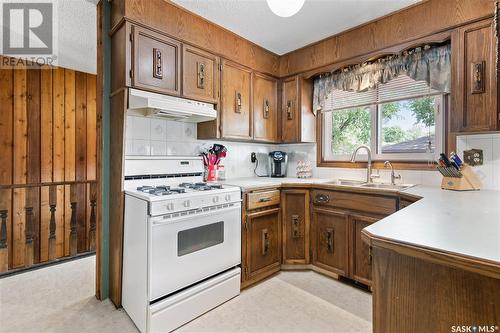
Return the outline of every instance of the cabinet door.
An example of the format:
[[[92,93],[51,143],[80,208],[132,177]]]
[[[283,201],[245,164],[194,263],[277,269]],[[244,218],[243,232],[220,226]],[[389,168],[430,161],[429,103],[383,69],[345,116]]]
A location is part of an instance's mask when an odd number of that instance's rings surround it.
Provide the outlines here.
[[[180,95],[180,50],[181,46],[179,42],[164,36],[140,27],[134,26],[133,41],[133,58],[132,81],[132,86],[138,88],[173,95]]]
[[[218,69],[219,61],[217,57],[209,53],[188,45],[183,44],[183,70],[182,74],[183,82],[183,96],[193,99],[212,103],[216,103],[218,96]]]
[[[300,142],[300,125],[299,102],[299,81],[297,76],[283,80],[282,90],[282,142]]]
[[[347,213],[330,210],[318,209],[314,209],[313,214],[312,226],[313,250],[313,264],[321,268],[331,271],[340,275],[347,276],[348,272],[348,218]]]
[[[377,221],[378,219],[373,217],[358,215],[351,215],[352,235],[351,249],[352,253],[351,257],[352,273],[352,278],[367,285],[371,285],[372,275],[372,265],[371,250],[368,244],[365,243],[361,238],[361,232],[364,228]]]
[[[310,226],[309,205],[309,190],[282,190],[283,229],[283,264],[309,264],[310,260],[309,255],[309,231]]]
[[[222,74],[221,123],[222,129],[221,134],[223,138],[243,139],[250,140],[252,137],[251,90],[251,72],[250,70],[228,61],[223,61]]]
[[[452,94],[451,123],[453,131],[459,132],[496,130],[498,125],[497,92],[497,78],[495,70],[496,53],[494,31],[491,18],[457,29],[452,36],[453,54]]]
[[[247,214],[247,260],[246,279],[252,279],[262,275],[267,276],[269,271],[279,271],[281,262],[281,253],[280,221],[280,208],[273,209]]]
[[[278,140],[277,135],[277,122],[278,116],[277,111],[277,80],[273,78],[259,74],[255,74],[253,82],[253,119],[254,117],[253,126],[254,140],[262,141],[275,142]]]

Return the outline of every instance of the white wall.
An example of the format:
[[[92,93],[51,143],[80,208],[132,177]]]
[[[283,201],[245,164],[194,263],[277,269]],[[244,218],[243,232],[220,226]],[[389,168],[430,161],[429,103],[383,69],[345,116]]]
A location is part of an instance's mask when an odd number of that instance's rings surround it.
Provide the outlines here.
[[[132,116],[128,116],[126,134],[126,155],[197,155],[202,144],[217,142],[213,140],[196,140],[196,124],[191,124],[165,120]],[[298,160],[310,160],[316,166],[316,144],[289,144],[277,145],[221,141],[228,149],[228,156],[224,161],[228,178],[250,177],[254,176],[253,170],[255,165],[250,162],[250,152],[257,152],[260,165],[256,172],[263,174],[267,174],[267,153],[273,150],[282,150],[289,154],[288,176],[292,177],[296,176],[296,166]],[[500,189],[500,133],[493,134],[460,136],[457,139],[457,152],[463,159],[463,150],[474,148],[482,149],[484,153],[484,166],[473,167],[482,181],[485,189]],[[439,186],[443,177],[436,171],[395,170],[402,175],[403,183],[422,184],[432,186]],[[365,179],[367,169],[319,168],[315,167],[312,176],[322,178],[328,178]],[[379,170],[380,178],[386,182],[390,181],[390,170]]]
[[[97,35],[96,6],[97,0],[57,0],[58,32],[58,66],[94,74],[97,74]]]

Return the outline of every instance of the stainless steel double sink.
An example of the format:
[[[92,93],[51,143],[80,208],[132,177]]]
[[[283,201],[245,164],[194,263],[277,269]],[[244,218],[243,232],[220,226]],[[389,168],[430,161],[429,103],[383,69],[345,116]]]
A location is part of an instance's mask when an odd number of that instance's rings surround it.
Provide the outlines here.
[[[415,186],[415,184],[398,184],[394,185],[389,183],[368,183],[363,181],[355,180],[340,179],[331,182],[325,183],[328,184],[346,186],[364,188],[370,188],[379,189],[394,190],[398,191],[407,189],[411,187]]]

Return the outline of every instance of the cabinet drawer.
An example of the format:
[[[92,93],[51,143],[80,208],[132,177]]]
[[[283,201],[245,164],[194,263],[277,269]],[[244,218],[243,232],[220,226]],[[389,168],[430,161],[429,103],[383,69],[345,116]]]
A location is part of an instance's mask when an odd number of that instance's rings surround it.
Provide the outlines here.
[[[394,213],[397,207],[396,202],[396,198],[392,197],[373,194],[351,193],[339,191],[330,191],[314,190],[312,198],[314,205],[332,207],[365,212],[381,215],[388,215]]]
[[[249,210],[276,205],[280,203],[280,190],[272,190],[270,191],[259,192],[251,193],[247,194],[247,210]]]

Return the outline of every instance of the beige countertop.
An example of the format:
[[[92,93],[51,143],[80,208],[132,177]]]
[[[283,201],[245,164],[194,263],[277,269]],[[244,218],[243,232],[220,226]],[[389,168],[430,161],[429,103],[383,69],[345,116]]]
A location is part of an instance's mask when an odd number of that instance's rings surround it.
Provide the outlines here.
[[[375,223],[364,229],[371,236],[418,247],[472,258],[476,258],[500,265],[500,191],[487,190],[458,192],[443,190],[439,188],[419,185],[400,192],[423,198],[415,203]],[[243,178],[226,180],[223,184],[238,186],[244,191],[256,188],[296,184],[305,185],[319,185],[334,181],[330,179],[266,178]]]

